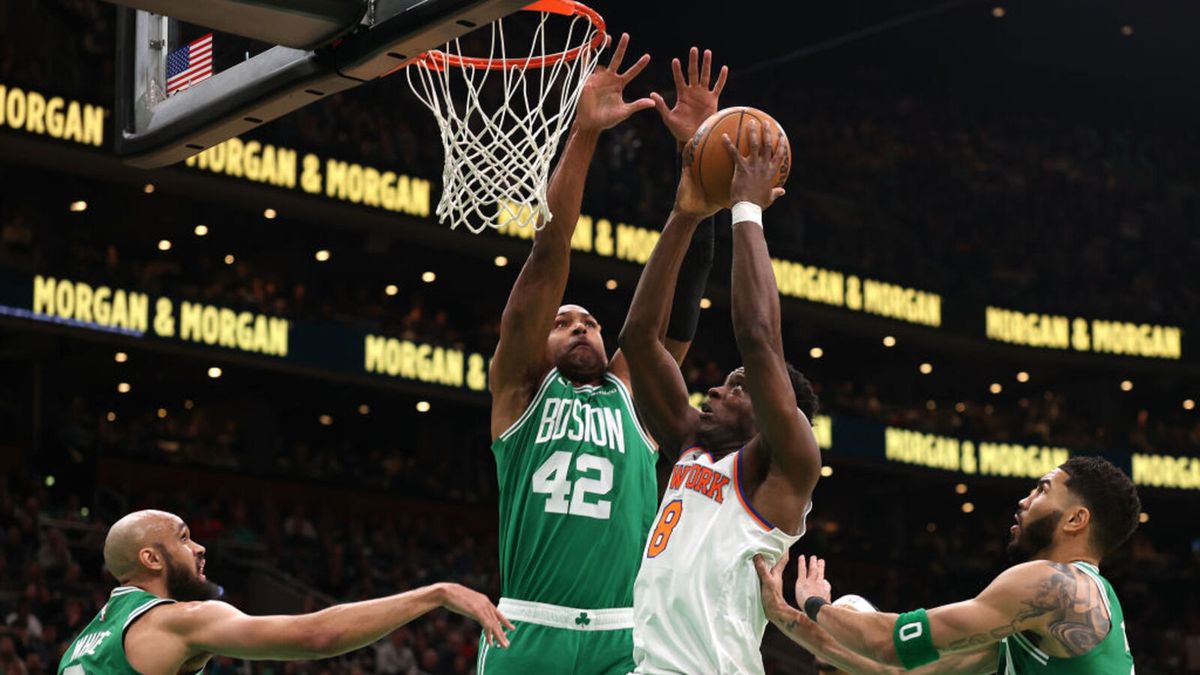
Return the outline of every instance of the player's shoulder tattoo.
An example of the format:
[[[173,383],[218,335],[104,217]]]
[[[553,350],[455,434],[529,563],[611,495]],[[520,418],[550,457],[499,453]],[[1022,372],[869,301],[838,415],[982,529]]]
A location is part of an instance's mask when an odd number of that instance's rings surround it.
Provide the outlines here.
[[[1111,619],[1105,599],[1101,596],[1102,590],[1086,573],[1069,564],[1050,563],[1052,571],[1039,584],[1029,605],[1044,608],[1047,615],[1046,633],[1061,644],[1073,657],[1088,652],[1106,637],[1111,627]]]
[[[1104,639],[1110,630],[1111,622],[1106,605],[1096,584],[1081,571],[1068,564],[1044,561],[1036,564],[1037,574],[1031,574],[1027,586],[1017,590],[1020,597],[1018,610],[1011,620],[988,631],[963,638],[948,645],[951,650],[969,649],[1000,640],[1017,632],[1029,630],[1031,623],[1045,627],[1045,635],[1061,644],[1071,656],[1083,655]]]

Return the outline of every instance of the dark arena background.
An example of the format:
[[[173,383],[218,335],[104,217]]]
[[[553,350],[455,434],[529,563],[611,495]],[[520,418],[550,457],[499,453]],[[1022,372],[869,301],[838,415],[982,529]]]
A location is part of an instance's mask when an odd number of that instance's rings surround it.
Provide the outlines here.
[[[792,551],[826,557],[834,595],[857,592],[888,612],[970,598],[1007,565],[1004,547],[1015,506],[1041,476],[1073,454],[1103,454],[1132,476],[1144,506],[1137,532],[1103,567],[1125,608],[1125,627],[1139,675],[1200,672],[1200,107],[1200,4],[1186,0],[849,1],[828,3],[596,2],[612,33],[630,32],[632,53],[654,59],[627,94],[673,93],[669,61],[698,44],[732,71],[720,105],[750,105],[772,113],[787,131],[795,155],[786,197],[767,212],[767,234],[781,291],[785,353],[815,384],[823,409],[814,424],[825,461],[806,535]],[[443,161],[435,122],[398,74],[313,102],[185,161],[159,169],[134,168],[114,153],[118,7],[94,0],[5,0],[0,5],[0,625],[0,675],[48,674],[115,585],[100,556],[106,528],[131,509],[157,508],[179,513],[208,550],[208,573],[232,603],[251,614],[291,614],[449,579],[499,598],[497,475],[489,440],[487,374],[505,300],[528,251],[531,231],[510,227],[477,235],[436,222]],[[672,204],[677,178],[674,141],[651,109],[604,133],[589,172],[566,298],[592,309],[612,351],[640,273]],[[478,625],[439,609],[369,647],[325,661],[282,663],[213,659],[209,674],[456,675],[475,672]],[[718,216],[716,256],[696,341],[682,369],[696,405],[739,361],[730,321],[728,213]],[[813,657],[769,626],[762,648],[768,673],[814,673]]]

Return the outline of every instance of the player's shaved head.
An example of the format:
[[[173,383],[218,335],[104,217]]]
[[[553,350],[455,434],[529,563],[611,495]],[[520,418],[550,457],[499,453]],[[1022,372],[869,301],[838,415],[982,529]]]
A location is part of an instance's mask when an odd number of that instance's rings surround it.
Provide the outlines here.
[[[104,558],[107,569],[119,582],[124,583],[138,575],[142,567],[139,561],[139,553],[142,549],[162,542],[177,532],[183,525],[182,519],[172,513],[156,510],[144,510],[131,513],[123,517],[111,526],[106,537],[104,548]]]

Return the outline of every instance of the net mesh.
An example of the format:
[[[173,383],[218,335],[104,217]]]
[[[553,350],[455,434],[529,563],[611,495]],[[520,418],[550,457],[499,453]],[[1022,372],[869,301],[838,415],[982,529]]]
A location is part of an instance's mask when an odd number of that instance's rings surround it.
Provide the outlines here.
[[[491,44],[486,58],[474,57],[492,67],[467,63],[452,67],[426,58],[405,69],[411,89],[436,117],[445,155],[442,196],[435,211],[440,223],[449,222],[453,230],[462,224],[475,233],[512,224],[539,226],[552,218],[547,201],[548,174],[562,136],[570,126],[584,82],[595,69],[602,48],[592,47],[599,28],[586,18],[538,12],[539,18],[524,56],[509,57],[503,18],[491,25]],[[565,24],[565,50],[579,48],[577,59],[561,58],[542,63],[550,44],[558,45],[560,36],[548,36],[548,25],[560,27]],[[443,54],[464,57],[460,39],[445,44]]]

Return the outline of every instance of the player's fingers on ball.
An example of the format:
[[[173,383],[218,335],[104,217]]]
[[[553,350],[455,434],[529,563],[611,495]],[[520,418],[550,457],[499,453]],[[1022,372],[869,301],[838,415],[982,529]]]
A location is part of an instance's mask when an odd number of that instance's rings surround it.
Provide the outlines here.
[[[713,93],[718,96],[719,96],[723,89],[727,80],[728,70],[728,66],[722,66],[715,85],[713,88]]]
[[[761,142],[761,135],[760,126],[757,120],[752,118],[749,122],[748,129],[749,157],[753,157],[758,154]]]
[[[737,147],[735,146],[727,133],[722,133],[722,142],[724,146],[736,163],[740,163],[742,159]]]
[[[711,79],[712,57],[712,53],[710,49],[704,50],[700,76],[700,83],[706,88],[708,87]]]

